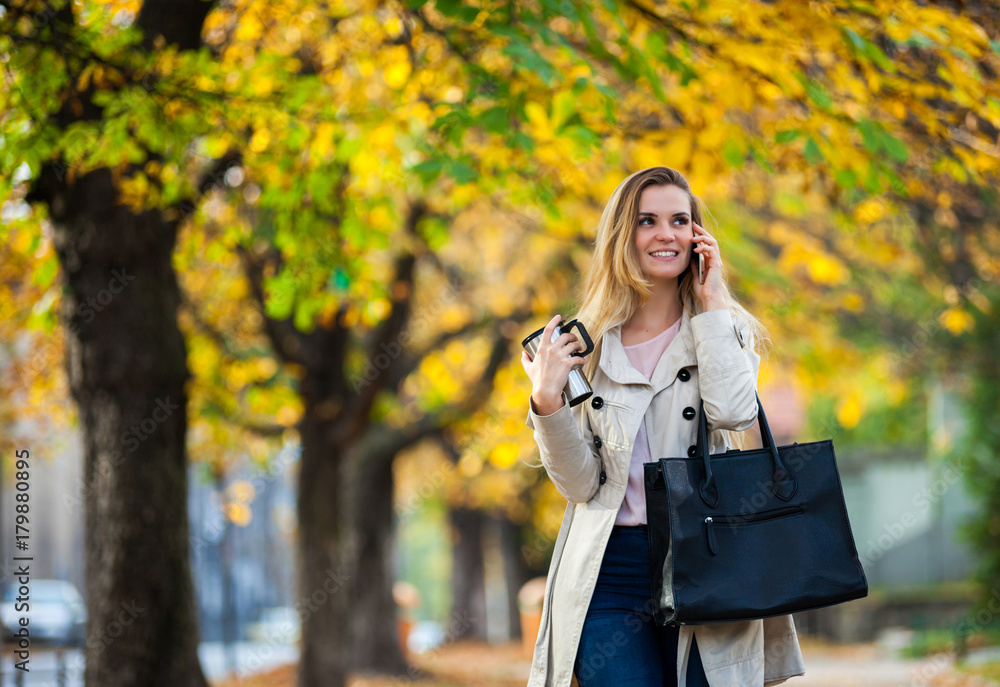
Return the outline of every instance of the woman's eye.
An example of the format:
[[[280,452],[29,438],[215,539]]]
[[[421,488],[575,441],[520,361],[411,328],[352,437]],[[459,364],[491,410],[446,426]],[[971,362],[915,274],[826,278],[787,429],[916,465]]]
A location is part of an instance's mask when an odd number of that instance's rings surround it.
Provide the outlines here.
[[[687,224],[687,220],[688,221],[686,217],[681,217],[683,218],[677,218],[674,222],[679,222],[683,225]]]

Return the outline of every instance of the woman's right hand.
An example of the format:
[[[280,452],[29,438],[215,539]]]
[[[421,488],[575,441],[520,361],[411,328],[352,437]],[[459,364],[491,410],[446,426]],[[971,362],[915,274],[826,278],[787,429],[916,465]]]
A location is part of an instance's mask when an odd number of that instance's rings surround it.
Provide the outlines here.
[[[571,332],[564,332],[554,341],[550,340],[555,328],[561,320],[560,315],[556,315],[545,327],[534,358],[522,349],[521,363],[532,384],[531,398],[538,414],[547,415],[559,410],[563,404],[562,392],[567,383],[569,373],[572,367],[586,363],[589,359],[572,354],[586,349],[579,342],[577,335]]]

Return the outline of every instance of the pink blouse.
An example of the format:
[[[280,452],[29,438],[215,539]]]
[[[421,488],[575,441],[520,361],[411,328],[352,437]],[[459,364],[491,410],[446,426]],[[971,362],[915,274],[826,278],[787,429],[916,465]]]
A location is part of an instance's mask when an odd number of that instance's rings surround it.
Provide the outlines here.
[[[646,523],[646,517],[643,464],[652,460],[648,443],[644,418],[640,425],[634,445],[630,466],[628,483],[624,499],[616,518],[615,525],[637,525]],[[649,380],[660,358],[679,330],[681,322],[680,317],[674,324],[653,338],[641,343],[623,347],[627,357],[632,365]]]

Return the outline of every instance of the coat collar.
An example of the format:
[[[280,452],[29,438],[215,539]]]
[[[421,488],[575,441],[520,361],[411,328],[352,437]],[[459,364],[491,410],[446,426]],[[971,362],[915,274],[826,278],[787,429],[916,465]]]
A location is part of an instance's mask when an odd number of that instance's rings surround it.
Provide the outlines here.
[[[599,366],[610,379],[621,384],[640,384],[652,387],[654,394],[670,385],[676,378],[681,368],[696,365],[697,361],[690,312],[683,308],[679,330],[660,358],[649,381],[633,366],[627,356],[621,341],[621,323],[610,329],[603,336]]]

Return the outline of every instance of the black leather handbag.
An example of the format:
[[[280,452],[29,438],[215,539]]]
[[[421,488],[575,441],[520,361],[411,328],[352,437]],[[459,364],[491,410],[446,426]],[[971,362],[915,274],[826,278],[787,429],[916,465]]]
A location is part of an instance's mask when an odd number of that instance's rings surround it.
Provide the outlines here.
[[[827,440],[776,447],[760,401],[757,397],[763,448],[746,450],[734,449],[710,456],[703,401],[700,405],[697,450],[693,457],[664,458],[644,464],[644,482],[651,561],[651,593],[656,603],[654,615],[658,625],[696,624],[765,618],[836,604],[867,596],[868,587],[849,523],[832,441]]]

